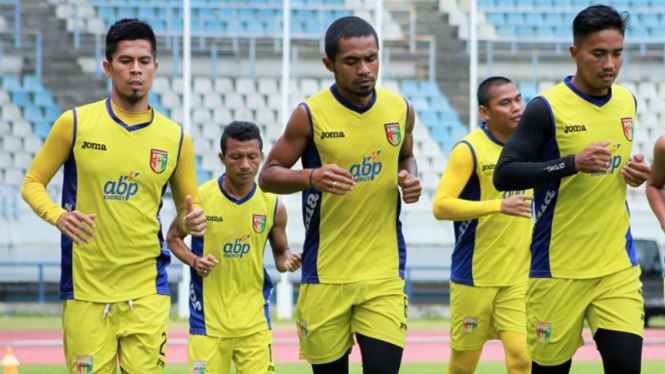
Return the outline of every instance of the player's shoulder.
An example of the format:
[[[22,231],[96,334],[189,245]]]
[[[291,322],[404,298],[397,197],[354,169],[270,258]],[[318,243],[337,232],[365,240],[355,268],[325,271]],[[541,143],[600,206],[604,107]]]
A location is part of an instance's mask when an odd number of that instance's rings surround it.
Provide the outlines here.
[[[71,109],[72,112],[81,113],[83,113],[92,110],[98,110],[101,108],[106,108],[107,106],[107,101],[110,99],[104,99],[94,102],[93,102],[86,104],[81,105]]]
[[[257,182],[256,184],[255,182],[256,190],[256,195],[257,195],[265,199],[265,200],[274,202],[278,199],[277,195],[272,193],[263,191]]]
[[[159,123],[161,127],[162,126],[171,130],[176,130],[174,131],[180,132],[182,131],[182,127],[180,125],[164,115],[158,111],[154,109],[153,108],[154,117],[153,122]]]

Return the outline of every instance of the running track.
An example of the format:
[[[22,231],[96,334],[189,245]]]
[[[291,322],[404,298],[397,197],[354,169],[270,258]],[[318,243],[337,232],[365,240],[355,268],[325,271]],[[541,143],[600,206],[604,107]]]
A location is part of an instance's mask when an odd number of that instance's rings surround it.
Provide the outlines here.
[[[64,363],[64,355],[62,345],[62,335],[60,331],[0,331],[0,358],[4,353],[4,347],[11,346],[15,355],[22,364],[51,364]],[[412,331],[408,333],[406,346],[403,358],[404,362],[448,362],[450,349],[447,343],[449,336],[449,331],[440,330],[438,331]],[[298,359],[297,336],[295,330],[273,330],[274,345],[273,350],[276,363],[286,363],[305,362]],[[643,359],[665,359],[665,329],[646,329],[645,334],[645,344],[643,350]],[[187,331],[183,330],[170,330],[167,363],[187,363]],[[579,349],[573,359],[577,360],[600,360],[600,356],[596,350],[589,331],[585,330],[584,336],[587,344]],[[502,346],[496,341],[491,341],[484,348],[481,359],[485,361],[502,361],[504,357]],[[360,362],[359,348],[352,351],[351,361]]]

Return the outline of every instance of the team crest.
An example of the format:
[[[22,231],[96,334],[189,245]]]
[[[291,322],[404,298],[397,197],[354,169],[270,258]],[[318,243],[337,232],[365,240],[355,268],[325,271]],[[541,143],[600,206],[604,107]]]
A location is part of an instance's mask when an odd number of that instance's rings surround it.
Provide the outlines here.
[[[166,168],[168,155],[166,151],[151,149],[151,156],[150,165],[152,170],[156,173],[163,173]]]
[[[628,141],[633,141],[634,129],[633,119],[631,118],[623,118],[621,119],[622,123],[623,132]]]
[[[76,373],[79,374],[88,374],[92,373],[93,369],[93,357],[91,356],[77,356],[76,365]]]
[[[299,322],[299,333],[302,338],[307,338],[308,333],[307,326],[307,321],[303,319],[300,319]]]
[[[266,225],[266,216],[264,215],[260,215],[254,214],[253,217],[253,227],[254,231],[258,233],[262,233],[265,229]]]
[[[193,361],[193,363],[192,374],[205,374],[206,372],[206,365],[205,361]]]
[[[392,145],[395,146],[399,145],[401,142],[402,137],[400,127],[401,126],[397,123],[389,123],[391,124],[386,124],[384,125],[388,142]]]
[[[478,325],[477,317],[464,317],[463,320],[463,327],[466,332],[473,332],[477,329]]]
[[[551,336],[551,323],[537,322],[536,325],[536,334],[537,340],[543,343],[547,343],[550,340]]]

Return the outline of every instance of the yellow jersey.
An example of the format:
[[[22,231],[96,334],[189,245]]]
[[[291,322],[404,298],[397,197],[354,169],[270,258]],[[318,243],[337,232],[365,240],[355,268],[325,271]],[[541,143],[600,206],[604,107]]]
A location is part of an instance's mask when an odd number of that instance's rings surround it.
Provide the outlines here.
[[[535,188],[535,223],[532,242],[532,259],[530,276],[579,279],[600,277],[637,265],[637,260],[629,223],[629,209],[626,200],[627,185],[620,172],[631,156],[636,107],[635,98],[629,90],[617,85],[612,86],[609,95],[601,99],[592,97],[583,93],[573,85],[570,77],[563,82],[544,92],[541,96],[550,109],[554,127],[552,140],[545,145],[535,161],[546,161],[579,153],[590,144],[610,140],[611,164],[607,172],[590,174],[581,172]]]
[[[499,209],[496,213],[454,223],[456,242],[452,256],[451,275],[451,282],[473,286],[487,286],[491,287],[508,286],[525,282],[528,276],[530,255],[529,250],[533,222],[529,219],[500,213],[500,201],[516,194],[532,194],[533,190],[498,192],[493,184],[494,169],[504,145],[491,134],[482,123],[480,127],[466,136],[456,147],[468,147],[471,153],[474,172],[468,180],[458,198],[473,201],[499,201]]]
[[[192,237],[192,250],[197,256],[213,255],[219,262],[205,279],[201,277],[191,268],[190,299],[190,333],[224,338],[243,337],[271,328],[268,307],[273,284],[263,265],[263,256],[265,245],[274,223],[278,202],[276,195],[265,193],[255,184],[249,195],[239,200],[229,195],[224,189],[222,184],[223,174],[219,179],[209,181],[200,186],[199,195],[208,223],[207,231],[204,237]]]
[[[303,216],[306,232],[303,255],[302,283],[352,283],[357,281],[403,277],[406,258],[406,247],[401,230],[400,213],[400,198],[397,175],[400,149],[408,115],[408,102],[402,97],[387,90],[376,88],[371,102],[366,108],[359,108],[345,100],[333,86],[305,100],[303,104],[309,116],[313,139],[302,155],[303,168],[316,168],[326,164],[335,164],[351,173],[355,181],[354,189],[344,196],[329,194],[311,188],[303,192]]]

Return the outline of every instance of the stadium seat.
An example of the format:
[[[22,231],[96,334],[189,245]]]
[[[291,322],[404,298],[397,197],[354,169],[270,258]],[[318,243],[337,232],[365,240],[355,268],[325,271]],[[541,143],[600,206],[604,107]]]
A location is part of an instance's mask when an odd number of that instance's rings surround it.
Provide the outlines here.
[[[210,109],[214,109],[219,108],[223,106],[222,99],[220,95],[216,93],[211,92],[203,95],[203,108]]]
[[[12,104],[1,105],[0,110],[2,114],[2,119],[4,120],[11,121],[23,118],[20,109],[16,106]]]
[[[31,94],[26,91],[23,91],[19,92],[14,92],[12,95],[12,103],[17,106],[24,108],[31,105],[32,103]]]
[[[51,126],[49,123],[43,122],[38,122],[34,124],[34,131],[35,135],[42,139],[46,139],[47,136],[50,131]]]
[[[19,138],[12,136],[3,136],[1,140],[2,140],[2,151],[9,152],[14,152],[21,151],[23,148],[22,140]]]
[[[262,110],[266,108],[266,102],[263,95],[262,94],[252,93],[248,93],[245,97],[246,107],[247,109],[258,110]]]
[[[234,88],[232,80],[229,78],[221,77],[214,79],[214,91],[218,93],[222,93],[222,94],[234,92]]]
[[[275,79],[269,78],[262,78],[258,79],[258,92],[265,95],[271,95],[279,92],[277,86],[277,82]]]
[[[224,105],[226,108],[233,109],[237,109],[244,108],[245,106],[242,96],[236,93],[226,93],[224,96]]]
[[[226,125],[230,123],[233,119],[231,112],[228,108],[219,107],[214,109],[213,110],[213,123],[219,124],[222,125]]]
[[[38,92],[34,94],[34,105],[46,108],[47,107],[56,106],[52,96],[49,92],[45,91],[41,92]]]
[[[24,137],[32,134],[33,132],[32,126],[31,123],[27,122],[28,121],[21,119],[17,119],[19,120],[14,120],[11,127],[12,127],[12,135],[23,138]]]
[[[3,77],[2,78],[2,89],[10,93],[15,92],[20,92],[24,91],[23,87],[19,78],[15,76],[8,75]]]
[[[235,83],[236,89],[236,93],[243,94],[255,93],[256,91],[256,81],[252,79],[248,78],[238,78]]]

